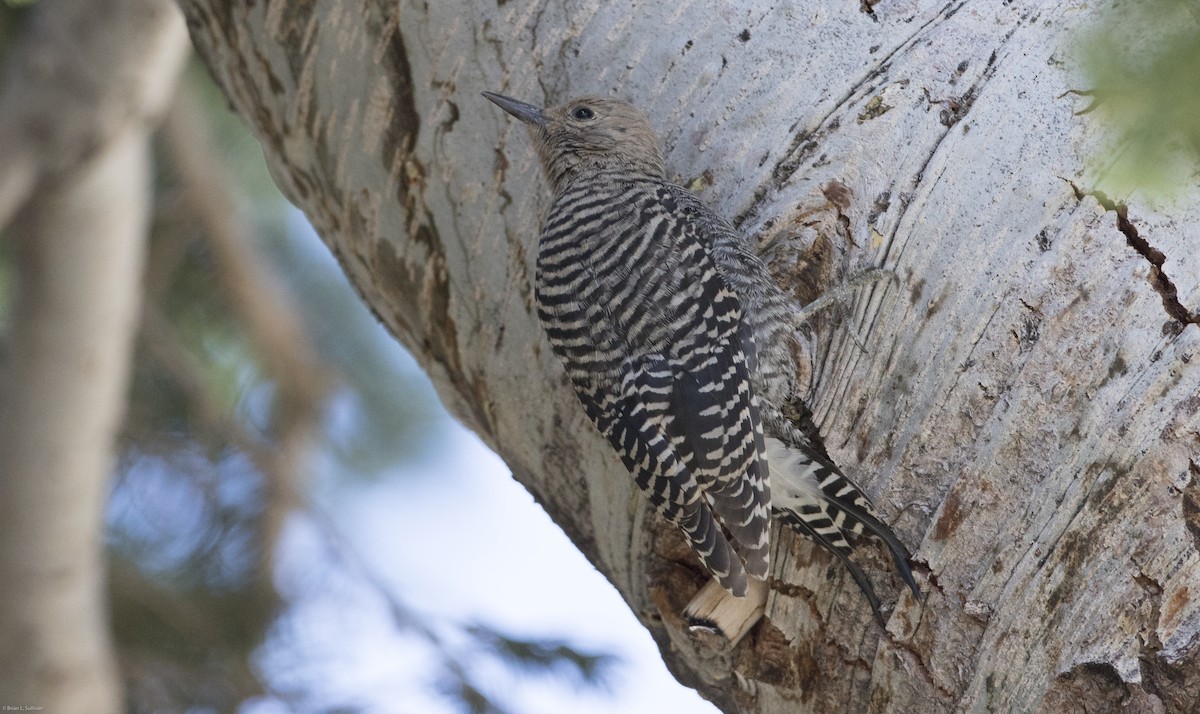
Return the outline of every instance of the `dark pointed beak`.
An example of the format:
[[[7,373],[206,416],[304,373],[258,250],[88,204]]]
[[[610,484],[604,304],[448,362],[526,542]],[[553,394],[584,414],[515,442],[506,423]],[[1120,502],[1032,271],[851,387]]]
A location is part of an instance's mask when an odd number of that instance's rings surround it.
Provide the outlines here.
[[[501,95],[495,93],[484,91],[482,95],[510,114],[523,122],[540,128],[544,128],[546,120],[545,114],[542,108]]]

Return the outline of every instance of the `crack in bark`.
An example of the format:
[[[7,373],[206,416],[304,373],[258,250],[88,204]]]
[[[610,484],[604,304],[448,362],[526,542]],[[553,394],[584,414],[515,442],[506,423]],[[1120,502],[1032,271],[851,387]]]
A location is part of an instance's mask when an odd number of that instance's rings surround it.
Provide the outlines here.
[[[1128,207],[1125,203],[1113,200],[1100,190],[1084,191],[1072,181],[1067,180],[1078,201],[1088,196],[1094,198],[1104,209],[1116,213],[1116,227],[1125,237],[1128,244],[1151,265],[1149,280],[1152,287],[1160,296],[1163,306],[1169,317],[1183,326],[1190,324],[1200,325],[1200,311],[1191,311],[1180,301],[1177,287],[1166,273],[1164,267],[1166,256],[1139,233],[1128,217]]]
[[[959,697],[950,689],[937,681],[927,663],[922,659],[920,649],[910,643],[896,638],[889,632],[885,631],[885,639],[896,649],[897,654],[905,653],[909,656],[901,658],[909,662],[916,662],[917,670],[924,681],[925,681],[948,701],[956,701]]]

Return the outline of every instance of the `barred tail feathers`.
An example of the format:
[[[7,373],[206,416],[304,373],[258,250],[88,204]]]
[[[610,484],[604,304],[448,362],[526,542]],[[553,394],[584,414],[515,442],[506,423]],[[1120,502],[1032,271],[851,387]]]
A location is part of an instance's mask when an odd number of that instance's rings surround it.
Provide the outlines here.
[[[886,626],[881,613],[881,603],[871,583],[861,568],[848,557],[849,547],[843,537],[838,545],[830,540],[814,525],[814,521],[828,520],[827,516],[820,515],[820,506],[809,504],[808,508],[813,511],[806,521],[801,509],[791,510],[777,510],[776,513],[780,520],[814,542],[825,550],[834,555],[846,568],[868,601],[876,620],[882,626]]]
[[[768,526],[770,521],[769,488],[765,478],[758,476],[759,466],[755,464],[745,478],[733,480],[707,494],[713,505],[713,510],[723,525],[728,528],[749,575],[759,580],[766,580],[769,572],[770,534]],[[762,468],[764,477],[766,469]]]
[[[916,597],[920,597],[920,591],[912,575],[909,551],[888,526],[880,520],[867,496],[833,464],[802,442],[793,448],[774,438],[766,438],[766,449],[771,471],[774,511],[780,519],[828,550],[846,564],[856,582],[876,609],[878,600],[861,570],[847,558],[854,550],[846,538],[847,534],[859,535],[866,532],[879,538],[885,543],[901,577]]]
[[[747,590],[747,574],[742,562],[717,523],[709,506],[701,501],[683,509],[677,520],[671,519],[688,539],[702,564],[722,587],[736,597],[744,597]]]

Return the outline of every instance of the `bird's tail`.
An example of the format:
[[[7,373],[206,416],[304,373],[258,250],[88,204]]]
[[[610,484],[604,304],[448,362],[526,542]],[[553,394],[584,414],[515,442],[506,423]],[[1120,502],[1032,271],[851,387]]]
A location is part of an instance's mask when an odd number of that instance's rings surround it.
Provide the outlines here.
[[[920,593],[911,571],[909,551],[889,527],[879,517],[865,493],[834,464],[807,443],[807,439],[797,431],[790,445],[777,438],[768,437],[765,442],[773,495],[772,508],[777,518],[830,552],[844,564],[868,600],[877,618],[882,622],[879,599],[862,569],[849,558],[854,549],[846,537],[866,533],[879,538],[885,543],[903,580],[919,599]]]
[[[688,540],[705,568],[725,590],[737,597],[744,597],[747,590],[747,573],[739,556],[723,533],[707,504],[698,502],[668,515]]]

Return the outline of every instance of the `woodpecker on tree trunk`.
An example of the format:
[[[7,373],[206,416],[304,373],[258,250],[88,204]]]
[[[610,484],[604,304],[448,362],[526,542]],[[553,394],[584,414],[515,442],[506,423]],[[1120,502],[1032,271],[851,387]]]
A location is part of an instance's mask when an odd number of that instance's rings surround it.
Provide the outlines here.
[[[625,101],[588,96],[546,109],[485,91],[486,97],[528,126],[554,197],[538,246],[536,296],[539,318],[590,419],[611,444],[655,509],[685,535],[701,562],[723,588],[739,598],[747,592],[747,578],[767,579],[770,513],[836,556],[849,570],[880,620],[880,600],[860,567],[850,559],[853,535],[869,534],[884,540],[904,581],[920,596],[909,565],[910,553],[878,515],[867,497],[780,409],[794,395],[792,342],[800,313],[737,231],[690,191],[666,179],[663,154],[647,117]]]

